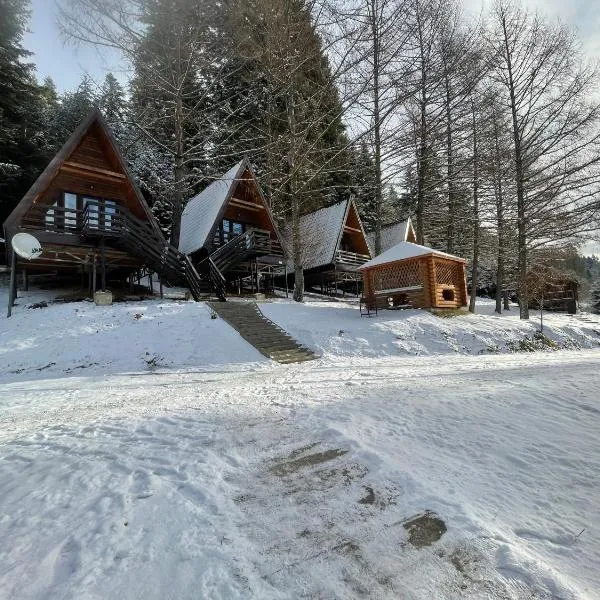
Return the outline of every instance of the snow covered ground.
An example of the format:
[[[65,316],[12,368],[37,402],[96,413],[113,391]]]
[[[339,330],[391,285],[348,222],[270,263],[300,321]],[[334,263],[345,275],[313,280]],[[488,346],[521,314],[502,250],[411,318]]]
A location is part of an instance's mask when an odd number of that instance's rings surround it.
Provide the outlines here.
[[[514,317],[470,316],[443,319],[415,311],[360,320],[355,308],[324,303],[302,306],[281,302],[263,306],[265,313],[323,354],[322,360],[283,367],[263,359],[201,304],[158,301],[117,305],[104,310],[84,302],[27,310],[31,292],[0,329],[0,598],[394,598],[579,599],[600,598],[600,397],[598,318],[548,317],[550,336],[564,344],[588,349],[530,353],[508,353],[508,343],[535,329]]]
[[[500,315],[494,313],[495,303],[488,299],[477,299],[477,314],[465,314],[445,319],[423,310],[381,311],[376,317],[359,319],[358,304],[311,301],[301,304],[283,300],[260,305],[264,314],[288,331],[303,343],[315,349],[327,360],[391,356],[450,354],[482,354],[512,352],[519,349],[519,343],[526,337],[531,338],[540,328],[539,311],[531,311],[531,321],[519,320],[518,306],[512,305],[511,310]],[[600,316],[587,314],[573,316],[560,313],[544,313],[544,334],[562,349],[600,348]]]

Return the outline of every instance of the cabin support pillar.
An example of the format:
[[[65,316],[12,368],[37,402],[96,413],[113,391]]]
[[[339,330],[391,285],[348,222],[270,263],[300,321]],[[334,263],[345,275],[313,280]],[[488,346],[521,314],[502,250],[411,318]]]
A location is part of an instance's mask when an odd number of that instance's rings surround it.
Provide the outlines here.
[[[28,291],[28,272],[25,268],[24,270],[23,268],[22,275],[23,283],[22,281],[23,289],[24,291]]]
[[[159,280],[159,282],[160,298],[163,299],[164,297],[163,282],[162,275]]]
[[[338,289],[337,272],[335,265],[334,268],[334,293],[337,298],[338,293]]]
[[[431,258],[428,258],[427,263],[427,275],[428,275],[426,280],[429,288],[427,293],[425,295],[425,300],[429,302],[429,307],[435,308],[437,304],[436,297],[437,299],[437,285],[435,269],[435,259]]]
[[[7,319],[11,316],[14,303],[17,296],[17,289],[16,291],[17,283],[16,278],[17,262],[17,258],[16,254],[13,249],[12,253],[10,281],[9,286],[9,299],[8,304]]]
[[[105,246],[105,240],[103,236],[101,239],[101,277],[102,291],[106,291],[106,269]]]
[[[95,293],[97,288],[97,284],[96,259],[96,255],[95,252],[93,256],[92,277],[92,297]]]
[[[289,292],[288,279],[287,262],[284,266],[285,279],[286,293],[286,298],[289,298]]]
[[[150,291],[150,295],[154,295],[153,288],[152,271],[150,270],[148,271],[149,287]]]

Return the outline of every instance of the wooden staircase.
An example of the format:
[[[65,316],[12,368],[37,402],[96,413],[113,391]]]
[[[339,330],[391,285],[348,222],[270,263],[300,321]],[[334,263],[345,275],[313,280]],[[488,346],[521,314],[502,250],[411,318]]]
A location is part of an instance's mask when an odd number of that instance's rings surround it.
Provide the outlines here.
[[[281,251],[273,248],[273,244],[269,232],[255,229],[250,229],[233,238],[212,252],[209,257],[205,259],[198,265],[200,275],[210,283],[212,290],[221,301],[226,301],[225,278],[223,274],[250,257],[268,254]]]
[[[265,356],[279,363],[295,363],[313,360],[317,358],[313,351],[300,344],[281,328],[262,314],[255,302],[239,302],[217,303],[208,304],[221,318],[240,333],[243,338]]]
[[[172,285],[186,284],[196,302],[210,287],[214,288],[217,282],[213,282],[211,278],[214,274],[210,272],[202,277],[193,266],[189,257],[170,244],[146,221],[142,221],[121,206],[113,214],[107,215],[101,212],[103,209],[102,204],[89,203],[84,212],[80,234],[87,239],[101,239],[105,242],[110,239],[111,245],[121,248],[142,261],[151,269],[163,277]]]

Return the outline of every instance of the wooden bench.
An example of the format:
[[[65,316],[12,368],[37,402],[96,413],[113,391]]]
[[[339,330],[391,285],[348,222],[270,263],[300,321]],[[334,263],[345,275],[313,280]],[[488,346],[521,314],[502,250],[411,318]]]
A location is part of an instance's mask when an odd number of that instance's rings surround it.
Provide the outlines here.
[[[376,291],[371,297],[361,297],[360,302],[360,311],[361,317],[365,316],[370,317],[374,314],[377,315],[379,310],[390,309],[396,310],[401,309],[413,308],[413,305],[406,292],[412,291],[421,290],[423,286],[413,286],[409,287],[380,290]]]

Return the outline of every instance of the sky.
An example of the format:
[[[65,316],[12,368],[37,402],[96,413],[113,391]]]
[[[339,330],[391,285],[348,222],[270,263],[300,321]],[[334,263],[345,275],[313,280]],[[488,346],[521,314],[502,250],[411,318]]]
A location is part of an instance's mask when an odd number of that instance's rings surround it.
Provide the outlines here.
[[[122,81],[126,79],[117,54],[104,51],[101,53],[93,48],[83,46],[77,47],[66,43],[61,39],[56,22],[56,13],[55,0],[31,0],[32,16],[28,33],[24,41],[25,47],[34,53],[32,59],[36,66],[39,79],[51,76],[60,91],[75,89],[86,72],[96,81],[102,81],[108,71],[113,71]],[[587,53],[593,58],[600,58],[600,0],[523,0],[524,5],[561,19],[576,26],[579,30]],[[477,13],[487,0],[464,0],[465,9]]]
[[[36,66],[38,79],[42,80],[48,76],[52,78],[60,92],[73,90],[77,88],[84,74],[90,75],[94,81],[100,83],[108,72],[112,71],[122,81],[126,80],[125,75],[117,53],[104,51],[101,53],[93,47],[85,46],[75,46],[71,43],[66,43],[61,37],[57,24],[57,12],[54,0],[30,0],[32,12],[29,28],[24,40],[24,47],[34,53],[30,59]]]

